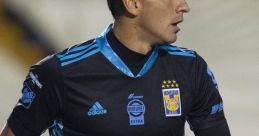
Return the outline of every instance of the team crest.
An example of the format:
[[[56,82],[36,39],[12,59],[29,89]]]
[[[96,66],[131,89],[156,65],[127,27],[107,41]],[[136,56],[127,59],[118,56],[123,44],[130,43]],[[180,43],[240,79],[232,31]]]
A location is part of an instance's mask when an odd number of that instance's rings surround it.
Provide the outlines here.
[[[162,87],[164,89],[162,89],[164,105],[165,113],[166,117],[177,116],[181,116],[181,105],[180,92],[179,85],[174,79],[173,81],[169,80],[168,81],[164,81]]]

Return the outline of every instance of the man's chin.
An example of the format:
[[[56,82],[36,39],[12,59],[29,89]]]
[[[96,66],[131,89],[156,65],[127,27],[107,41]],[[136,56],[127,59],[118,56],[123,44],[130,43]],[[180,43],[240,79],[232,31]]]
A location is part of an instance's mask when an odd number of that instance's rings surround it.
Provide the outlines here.
[[[172,34],[169,38],[169,36],[167,37],[162,39],[162,40],[157,43],[155,43],[155,45],[164,44],[170,44],[176,42],[177,38],[177,36],[175,35],[172,36]]]
[[[176,42],[177,38],[177,36],[175,34],[174,36],[169,39],[168,39],[167,43],[172,43]]]

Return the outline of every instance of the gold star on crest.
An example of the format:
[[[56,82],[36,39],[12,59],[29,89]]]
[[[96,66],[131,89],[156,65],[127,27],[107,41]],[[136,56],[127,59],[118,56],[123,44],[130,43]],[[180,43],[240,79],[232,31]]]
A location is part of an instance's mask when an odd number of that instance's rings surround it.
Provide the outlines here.
[[[165,85],[162,85],[162,88],[165,88]]]
[[[176,80],[164,80],[161,86],[163,90],[164,89],[177,88],[179,88],[179,85]]]

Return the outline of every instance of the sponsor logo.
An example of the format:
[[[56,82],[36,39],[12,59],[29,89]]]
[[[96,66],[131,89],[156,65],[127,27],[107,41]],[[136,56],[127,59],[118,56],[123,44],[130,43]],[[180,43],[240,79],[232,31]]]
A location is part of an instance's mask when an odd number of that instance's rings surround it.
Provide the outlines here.
[[[63,130],[64,126],[62,120],[60,119],[56,119],[58,120],[55,120],[53,125],[49,128],[49,132],[51,133],[50,136],[64,136]]]
[[[218,84],[210,68],[208,66],[207,68],[207,72],[208,74],[211,78],[213,83],[218,90]]]
[[[224,107],[222,102],[218,104],[217,104],[213,106],[212,105],[211,114],[215,114],[219,112],[223,111]]]
[[[144,96],[134,96],[134,94],[130,94],[128,98],[130,100],[127,106],[127,110],[129,117],[129,123],[131,126],[140,125],[144,125],[145,122],[144,121],[145,106],[143,102],[143,101],[139,100],[144,98],[142,97]]]
[[[33,74],[34,73],[30,72],[29,75],[33,83],[36,84],[40,89],[44,86],[38,81],[38,76]]]
[[[88,116],[92,116],[99,115],[107,114],[107,110],[103,108],[99,102],[95,102],[93,106],[91,107],[87,113]]]
[[[177,116],[181,116],[181,104],[180,93],[179,84],[174,80],[167,80],[169,81],[164,81],[162,85],[163,100],[164,102],[165,115],[166,117]]]
[[[23,88],[22,92],[22,96],[19,101],[18,105],[22,105],[24,108],[29,109],[36,95],[35,94],[30,88],[25,85]]]

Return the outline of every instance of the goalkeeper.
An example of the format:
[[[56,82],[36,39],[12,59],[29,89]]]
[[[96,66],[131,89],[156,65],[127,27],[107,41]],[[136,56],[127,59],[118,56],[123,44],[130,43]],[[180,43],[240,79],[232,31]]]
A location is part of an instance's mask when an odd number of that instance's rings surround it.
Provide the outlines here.
[[[196,136],[231,136],[224,114],[222,98],[219,93],[218,85],[211,71],[205,61],[194,51],[172,45],[177,39],[177,34],[180,30],[178,24],[183,21],[183,14],[190,10],[185,0],[107,0],[110,9],[115,21],[100,35],[96,38],[69,48],[59,53],[49,56],[38,63],[32,66],[23,84],[22,95],[9,118],[1,136],[40,136],[47,128],[52,136],[154,136],[184,136],[184,125],[187,120]]]

